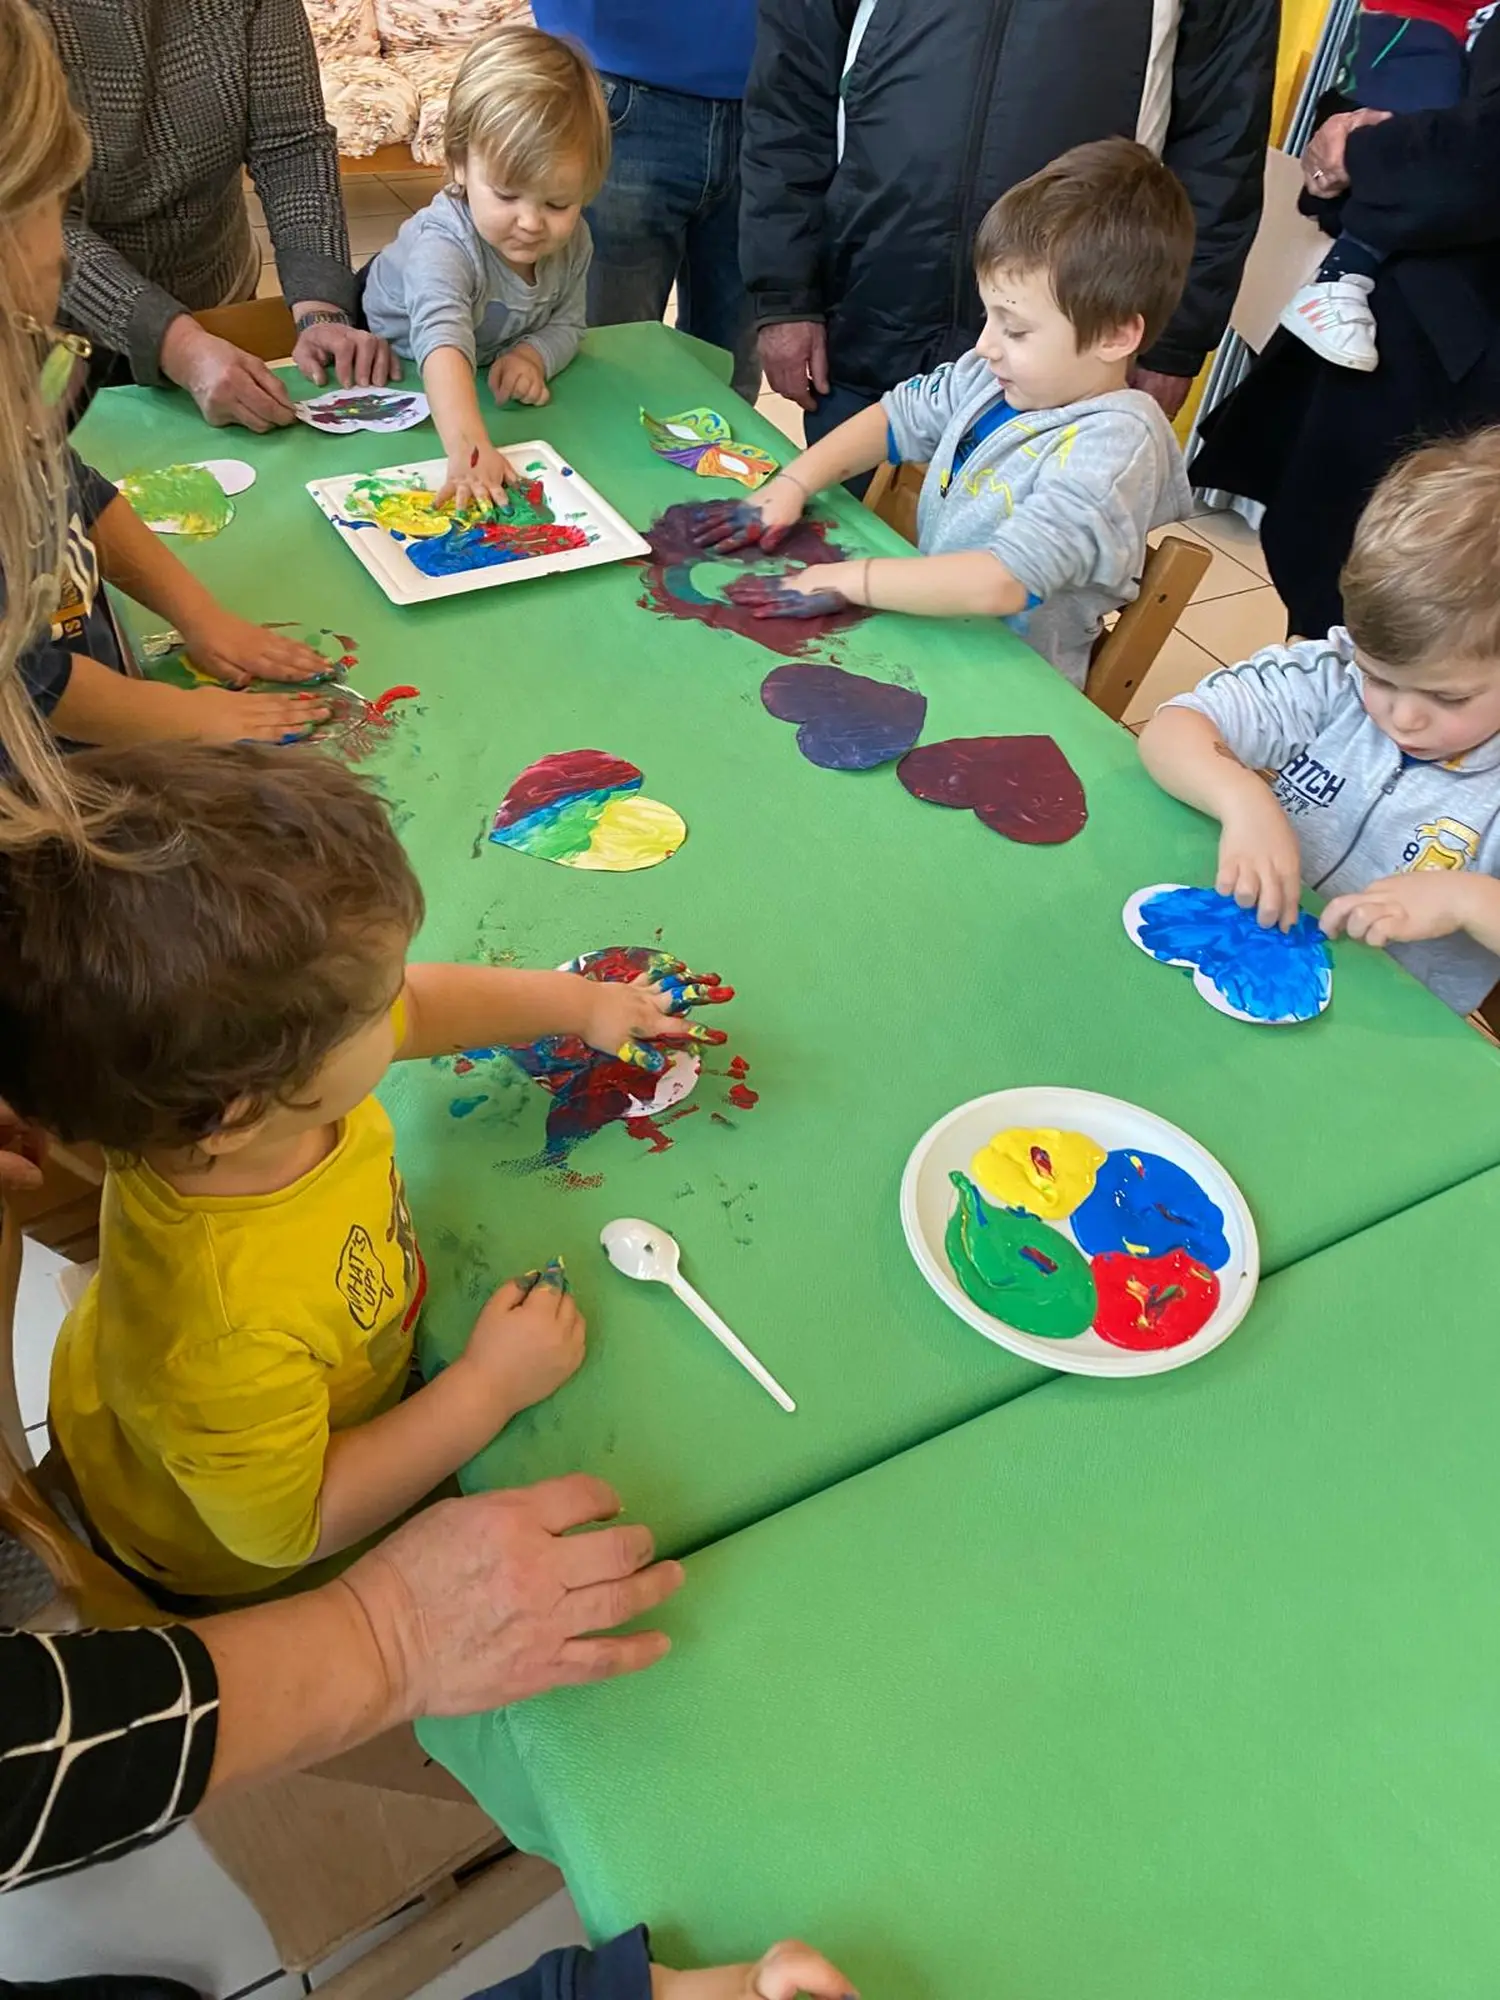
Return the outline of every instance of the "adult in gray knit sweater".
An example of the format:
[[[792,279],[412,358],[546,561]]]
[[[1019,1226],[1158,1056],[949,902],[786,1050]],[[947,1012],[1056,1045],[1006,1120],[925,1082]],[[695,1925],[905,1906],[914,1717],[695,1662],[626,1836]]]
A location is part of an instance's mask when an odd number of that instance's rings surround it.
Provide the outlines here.
[[[68,273],[61,318],[95,343],[94,381],[175,382],[190,391],[207,421],[264,431],[293,422],[293,400],[266,364],[198,325],[192,313],[256,296],[261,255],[244,209],[243,174],[248,167],[262,203],[282,285],[298,327],[293,356],[303,374],[321,385],[331,371],[341,386],[381,384],[401,373],[386,342],[354,325],[356,299],[334,135],[325,118],[315,54],[301,0],[41,0],[34,0],[51,25],[73,96],[89,128],[93,160],[67,216]]]
[[[814,493],[887,462],[926,465],[918,516],[919,557],[822,565],[754,581],[758,615],[804,617],[852,604],[919,615],[986,615],[1003,619],[1078,687],[1105,615],[1137,595],[1150,529],[1182,517],[1190,498],[1177,441],[1157,401],[1127,386],[1132,363],[1166,323],[1181,296],[1194,246],[1193,212],[1176,177],[1140,144],[1118,137],[1077,147],[999,199],[979,227],[974,259],[987,322],[972,352],[906,382],[823,437],[753,497],[705,524],[704,542],[722,549],[756,543],[771,554]]]

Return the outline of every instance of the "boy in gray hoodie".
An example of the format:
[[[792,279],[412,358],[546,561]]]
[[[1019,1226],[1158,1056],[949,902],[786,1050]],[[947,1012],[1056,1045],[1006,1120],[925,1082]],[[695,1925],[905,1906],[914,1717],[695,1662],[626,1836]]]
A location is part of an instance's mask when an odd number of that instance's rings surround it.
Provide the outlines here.
[[[719,508],[703,530],[706,545],[724,549],[758,544],[770,555],[815,493],[887,462],[927,464],[917,517],[921,560],[885,559],[812,567],[743,585],[740,603],[757,596],[757,615],[803,617],[852,604],[922,615],[988,615],[1003,618],[1075,685],[1082,687],[1105,614],[1134,599],[1145,564],[1148,531],[1187,513],[1190,495],[1177,442],[1158,404],[1127,385],[1134,358],[1160,332],[1180,299],[1195,242],[1192,209],[1179,182],[1145,147],[1117,137],[1075,148],[1008,192],[991,208],[976,237],[975,263],[987,324],[971,353],[904,383],[799,456],[745,506]]]
[[[1161,786],[1222,823],[1217,887],[1269,926],[1291,927],[1304,883],[1330,898],[1321,918],[1323,931],[1386,948],[1455,1011],[1472,1012],[1500,978],[1500,657],[1500,578],[1495,561],[1496,522],[1500,520],[1500,428],[1418,450],[1385,476],[1361,518],[1341,581],[1347,624],[1322,639],[1268,648],[1161,707],[1140,737],[1143,761]]]

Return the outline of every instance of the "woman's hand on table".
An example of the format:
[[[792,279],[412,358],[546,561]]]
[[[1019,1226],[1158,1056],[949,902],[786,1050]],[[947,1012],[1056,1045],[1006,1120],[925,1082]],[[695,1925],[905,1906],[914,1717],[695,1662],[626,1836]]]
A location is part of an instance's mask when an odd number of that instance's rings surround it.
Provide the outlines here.
[[[288,742],[302,738],[330,715],[328,704],[309,692],[289,695],[249,694],[226,688],[194,690],[189,697],[193,703],[191,735],[199,740]]]
[[[254,678],[294,682],[331,677],[329,662],[310,646],[245,619],[216,604],[182,629],[184,648],[194,667],[231,687],[241,687]]]
[[[496,403],[503,404],[514,401],[529,406],[541,406],[551,401],[551,394],[541,357],[535,348],[523,343],[503,354],[491,365],[487,379]]]
[[[503,512],[509,507],[507,487],[521,483],[521,475],[505,454],[487,442],[462,445],[448,455],[444,485],[436,496],[438,506],[452,502],[456,512],[463,513],[471,510],[496,508]]]
[[[385,1667],[392,1719],[471,1714],[525,1700],[556,1687],[611,1678],[648,1668],[670,1650],[665,1634],[651,1631],[605,1636],[656,1608],[681,1586],[684,1571],[674,1562],[654,1563],[654,1539],[644,1526],[593,1526],[615,1520],[620,1499],[604,1482],[579,1474],[531,1487],[439,1502],[408,1522],[348,1570],[337,1586],[355,1594]]]
[[[1320,126],[1304,151],[1301,162],[1305,185],[1310,193],[1320,199],[1331,198],[1345,191],[1350,184],[1345,155],[1348,138],[1355,130],[1383,122],[1393,115],[1387,111],[1362,108],[1350,112],[1334,114]]]
[[[796,2000],[803,1994],[814,2000],[858,2000],[851,1982],[817,1951],[796,1940],[785,1940],[774,1946],[757,1964],[678,1973],[661,1966],[652,1965],[652,2000]]]
[[[682,1018],[696,1005],[725,1003],[735,995],[715,974],[675,976],[658,982],[645,974],[628,985],[582,980],[580,1035],[592,1046],[646,1072],[657,1074],[667,1067],[670,1053],[654,1045],[660,1041],[715,1046],[728,1040],[726,1033]]]
[[[1223,817],[1216,887],[1220,894],[1231,896],[1240,907],[1255,910],[1261,926],[1290,930],[1298,919],[1301,888],[1301,859],[1295,832],[1268,788],[1260,787],[1261,797],[1253,793],[1236,803]]]
[[[294,405],[284,385],[264,362],[205,330],[185,312],[170,322],[161,344],[160,361],[163,372],[190,393],[207,423],[217,426],[239,425],[256,432],[265,432],[294,422]]]
[[[552,1263],[542,1273],[509,1280],[491,1296],[477,1318],[462,1356],[455,1364],[494,1410],[497,1431],[517,1413],[546,1399],[576,1373],[585,1356],[586,1324],[571,1294],[560,1263]]]

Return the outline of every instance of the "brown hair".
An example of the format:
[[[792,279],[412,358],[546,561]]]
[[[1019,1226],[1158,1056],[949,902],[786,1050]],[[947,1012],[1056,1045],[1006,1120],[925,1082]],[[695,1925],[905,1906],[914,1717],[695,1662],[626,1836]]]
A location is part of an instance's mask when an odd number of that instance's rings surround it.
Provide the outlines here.
[[[483,37],[470,47],[455,78],[447,104],[444,145],[450,168],[462,168],[472,148],[489,172],[505,184],[529,191],[545,187],[561,165],[578,158],[583,167],[585,201],[591,199],[605,180],[611,156],[611,122],[598,76],[586,55],[571,43],[529,26],[511,25]]]
[[[175,743],[82,753],[71,761],[112,807],[104,858],[83,854],[61,834],[0,853],[0,1096],[64,1140],[96,1142],[123,1153],[193,1143],[223,1128],[227,1111],[243,1099],[246,1124],[306,1086],[332,1050],[391,997],[377,990],[379,952],[394,932],[412,933],[422,918],[422,894],[381,802],[368,785],[324,754],[256,744]],[[114,865],[121,852],[157,856],[148,869]]]
[[[1376,663],[1398,667],[1426,666],[1438,657],[1500,660],[1500,576],[1496,560],[1500,518],[1500,427],[1420,448],[1396,464],[1381,480],[1359,520],[1341,579],[1346,624],[1357,646]]]
[[[1018,273],[1046,272],[1057,306],[1073,326],[1080,350],[1141,314],[1145,324],[1142,348],[1154,343],[1180,302],[1194,248],[1197,225],[1182,184],[1144,145],[1117,137],[1075,147],[1000,197],[982,221],[975,241],[975,265],[981,278],[997,270]]]

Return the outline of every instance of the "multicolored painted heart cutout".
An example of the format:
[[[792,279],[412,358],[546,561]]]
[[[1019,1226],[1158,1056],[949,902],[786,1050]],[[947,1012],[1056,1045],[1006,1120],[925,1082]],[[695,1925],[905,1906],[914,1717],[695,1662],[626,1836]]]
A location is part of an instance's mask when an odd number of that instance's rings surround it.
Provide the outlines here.
[[[576,750],[548,755],[524,770],[509,788],[493,822],[489,840],[547,860],[578,869],[629,872],[662,863],[681,847],[688,829],[671,807],[639,795],[644,776],[638,766],[598,750]]]
[[[831,665],[791,663],[773,670],[762,683],[761,698],[768,712],[780,721],[798,725],[797,746],[804,757],[819,767],[836,770],[869,770],[903,756],[917,740],[925,720],[927,702],[920,692],[858,675]]]
[[[982,823],[1009,839],[1026,844],[1059,844],[1077,836],[1087,822],[1087,807],[1082,784],[1058,744],[1046,735],[959,738],[922,746],[905,754],[897,768],[901,783],[914,797],[950,808],[972,810]]]

